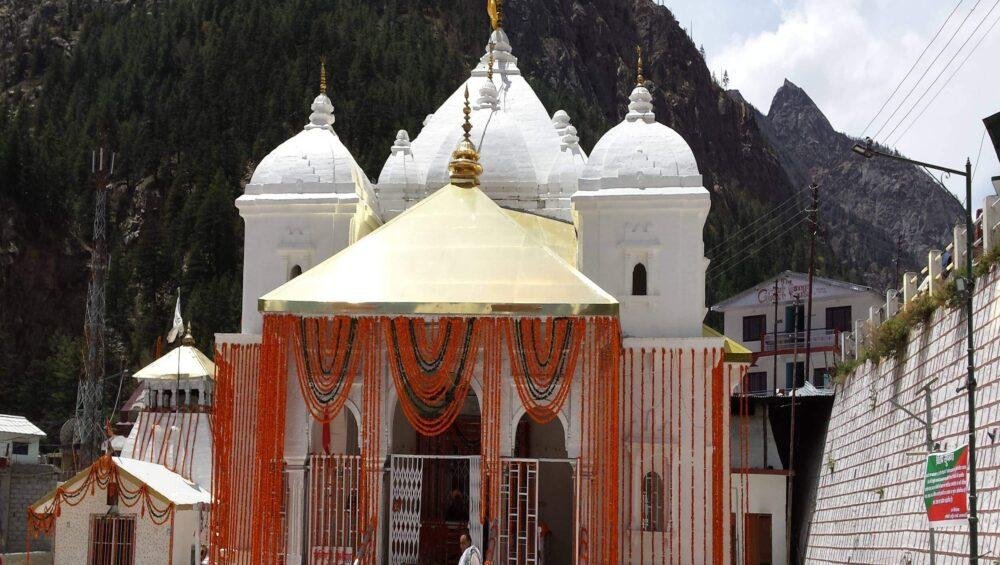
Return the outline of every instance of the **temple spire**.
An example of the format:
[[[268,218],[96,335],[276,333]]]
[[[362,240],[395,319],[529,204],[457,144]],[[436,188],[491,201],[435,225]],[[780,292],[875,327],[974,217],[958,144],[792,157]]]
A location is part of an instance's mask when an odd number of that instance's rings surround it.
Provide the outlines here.
[[[320,70],[320,90],[321,94],[327,94],[327,84],[326,75],[325,60],[325,56],[320,58],[321,67]]]
[[[491,22],[491,28],[495,31],[502,27],[502,19],[503,15],[502,10],[502,0],[487,0],[487,9]]]
[[[643,67],[642,50],[641,46],[637,45],[636,47],[637,57],[637,73],[636,86],[644,86],[645,82],[645,79],[643,75]]]
[[[470,137],[470,133],[472,129],[468,86],[466,85],[464,93],[464,104],[463,108],[464,120],[462,127],[464,133],[462,139],[453,153],[449,168],[450,182],[455,185],[466,188],[478,186],[479,182],[479,176],[483,170],[478,161],[479,155]]]

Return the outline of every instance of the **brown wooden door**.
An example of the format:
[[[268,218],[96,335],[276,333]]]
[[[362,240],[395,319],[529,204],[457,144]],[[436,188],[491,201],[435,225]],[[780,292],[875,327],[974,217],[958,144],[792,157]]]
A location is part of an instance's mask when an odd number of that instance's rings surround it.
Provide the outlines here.
[[[746,514],[744,525],[745,538],[744,545],[746,559],[746,565],[770,565],[772,561],[772,543],[771,514]]]

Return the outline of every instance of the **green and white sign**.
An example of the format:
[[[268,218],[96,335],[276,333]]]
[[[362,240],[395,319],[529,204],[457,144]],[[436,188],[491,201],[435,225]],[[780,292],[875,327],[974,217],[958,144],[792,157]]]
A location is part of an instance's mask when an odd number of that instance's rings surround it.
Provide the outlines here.
[[[964,524],[968,518],[968,446],[963,446],[955,450],[930,454],[927,459],[924,487],[924,501],[929,522],[934,525]]]

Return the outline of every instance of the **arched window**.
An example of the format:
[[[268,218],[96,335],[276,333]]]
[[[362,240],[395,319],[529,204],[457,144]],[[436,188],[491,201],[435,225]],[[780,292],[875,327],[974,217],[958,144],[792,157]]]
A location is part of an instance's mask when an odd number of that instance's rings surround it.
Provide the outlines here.
[[[186,406],[186,391],[182,389],[178,391],[178,393],[177,402],[178,406]]]
[[[643,531],[656,532],[664,532],[664,510],[665,494],[664,483],[660,475],[655,472],[648,472],[644,477],[642,485],[641,527]]]
[[[633,267],[632,280],[632,296],[643,296],[647,295],[647,272],[645,267],[642,263],[638,263]]]
[[[190,392],[190,401],[191,405],[196,406],[200,405],[200,391],[197,389],[192,389]]]
[[[164,390],[162,393],[162,402],[161,407],[166,408],[172,408],[173,406],[172,391],[168,390]]]
[[[302,267],[299,265],[294,265],[291,269],[289,275],[289,280],[293,279],[302,274]]]

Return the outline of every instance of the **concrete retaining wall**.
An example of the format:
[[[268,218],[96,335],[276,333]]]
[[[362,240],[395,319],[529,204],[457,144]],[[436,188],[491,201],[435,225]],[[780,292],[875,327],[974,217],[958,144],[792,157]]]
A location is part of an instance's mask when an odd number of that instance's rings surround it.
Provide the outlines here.
[[[906,454],[925,450],[924,427],[892,404],[891,400],[922,416],[925,403],[920,389],[932,380],[933,435],[943,448],[951,449],[967,443],[966,393],[957,391],[966,378],[966,335],[963,309],[939,308],[928,328],[912,332],[907,353],[901,364],[889,359],[878,366],[866,363],[838,387],[825,445],[814,514],[811,522],[806,559],[812,563],[929,563],[929,533],[922,496],[925,458]],[[1000,558],[1000,282],[1000,270],[996,269],[978,280],[974,304],[978,419],[977,447],[980,520],[980,552],[989,562]],[[939,528],[936,533],[937,564],[968,562],[968,525]]]

